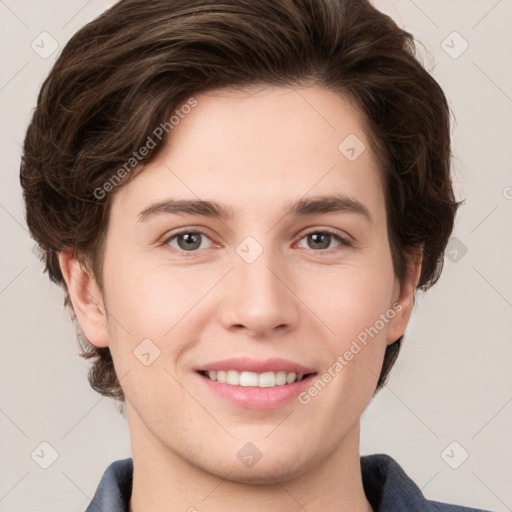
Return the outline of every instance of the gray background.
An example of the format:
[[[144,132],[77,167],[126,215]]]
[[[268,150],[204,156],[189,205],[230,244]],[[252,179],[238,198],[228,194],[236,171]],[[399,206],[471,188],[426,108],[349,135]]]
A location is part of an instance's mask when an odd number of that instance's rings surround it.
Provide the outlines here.
[[[467,203],[461,208],[440,282],[425,295],[419,295],[404,347],[391,379],[363,416],[361,454],[388,453],[394,457],[430,499],[501,511],[512,510],[512,423],[511,348],[510,340],[512,297],[511,274],[512,248],[510,233],[512,201],[511,148],[512,70],[511,1],[386,0],[375,4],[421,40],[423,60],[445,90],[457,121],[453,129],[455,185],[458,199],[465,198]],[[0,194],[0,219],[2,230],[0,290],[1,321],[0,416],[2,465],[0,475],[0,511],[83,511],[87,506],[108,463],[130,456],[129,434],[125,418],[117,410],[114,403],[93,392],[87,384],[87,364],[79,358],[74,329],[63,307],[63,292],[49,282],[33,250],[24,219],[18,173],[21,145],[38,89],[64,44],[79,28],[113,3],[98,0],[36,1],[0,0],[1,42],[0,80],[2,184]],[[46,470],[39,466],[51,463],[51,449],[39,444],[45,440],[59,455]],[[59,44],[58,49],[48,57],[53,40]]]

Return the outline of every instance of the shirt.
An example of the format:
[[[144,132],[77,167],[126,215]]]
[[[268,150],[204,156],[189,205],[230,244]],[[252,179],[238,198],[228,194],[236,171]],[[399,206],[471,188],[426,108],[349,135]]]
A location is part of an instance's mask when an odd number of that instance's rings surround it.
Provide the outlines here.
[[[375,512],[487,512],[482,510],[447,504],[426,499],[419,488],[406,474],[399,464],[390,456],[383,454],[376,454],[360,457],[363,486],[367,498]],[[105,471],[94,496],[85,512],[129,512],[129,503],[132,490],[133,462],[132,458],[114,461]]]

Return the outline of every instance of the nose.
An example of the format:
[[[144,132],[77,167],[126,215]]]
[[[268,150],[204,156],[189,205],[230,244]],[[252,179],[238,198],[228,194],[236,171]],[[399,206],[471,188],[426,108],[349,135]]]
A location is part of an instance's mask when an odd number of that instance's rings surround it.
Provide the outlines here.
[[[300,301],[293,291],[294,287],[293,276],[290,268],[286,264],[285,258],[266,248],[254,261],[244,259],[238,253],[233,256],[233,268],[225,278],[222,291],[221,307],[218,311],[222,323],[225,329],[232,331],[246,331],[245,334],[254,338],[270,338],[279,330],[281,334],[287,330],[295,329],[300,317]]]

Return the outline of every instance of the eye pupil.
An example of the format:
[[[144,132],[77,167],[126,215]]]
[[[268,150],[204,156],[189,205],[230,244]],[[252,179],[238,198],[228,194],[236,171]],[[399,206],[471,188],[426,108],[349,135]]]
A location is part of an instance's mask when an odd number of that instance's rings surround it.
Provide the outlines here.
[[[178,244],[182,250],[191,250],[199,248],[200,244],[200,234],[196,233],[186,233],[178,236]],[[183,240],[186,242],[184,247],[180,241]]]
[[[308,236],[309,240],[313,242],[313,244],[318,244],[315,248],[324,249],[329,247],[330,243],[330,239],[331,235],[327,233],[313,233]],[[322,238],[324,239],[322,243]],[[327,240],[326,244],[325,240]],[[319,243],[320,247],[318,247]]]

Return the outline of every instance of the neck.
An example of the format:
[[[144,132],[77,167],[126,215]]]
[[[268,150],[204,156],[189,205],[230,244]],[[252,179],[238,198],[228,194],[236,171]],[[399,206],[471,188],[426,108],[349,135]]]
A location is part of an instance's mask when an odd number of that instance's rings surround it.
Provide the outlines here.
[[[241,502],[245,512],[261,512],[262,508],[269,512],[287,512],[303,510],[329,512],[373,512],[364,494],[360,467],[359,444],[359,422],[355,425],[338,448],[318,464],[301,473],[281,481],[275,480],[270,483],[257,484],[235,481],[232,475],[217,475],[207,471],[161,444],[145,427],[136,413],[131,412],[130,428],[131,432],[133,464],[133,484],[129,512],[181,510],[191,512],[221,512],[239,511]]]

